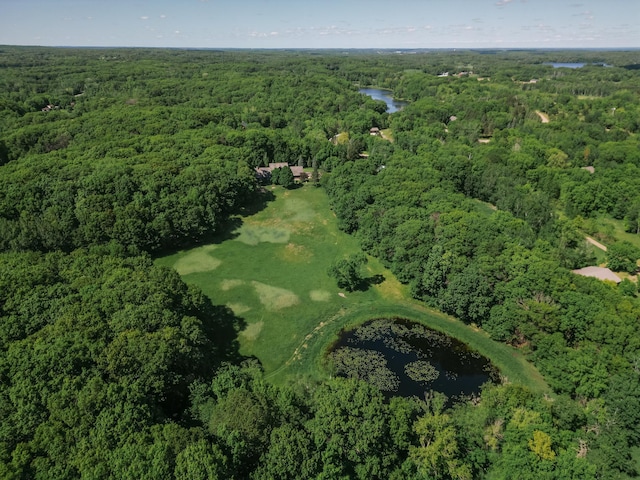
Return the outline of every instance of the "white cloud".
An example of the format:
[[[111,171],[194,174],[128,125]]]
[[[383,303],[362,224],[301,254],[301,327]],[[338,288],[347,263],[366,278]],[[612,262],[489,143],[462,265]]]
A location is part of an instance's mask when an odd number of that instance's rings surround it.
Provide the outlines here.
[[[140,19],[144,21],[148,20],[150,18],[147,16],[141,16]]]
[[[514,0],[500,0],[496,2],[495,5],[501,7],[506,5],[512,2]]]

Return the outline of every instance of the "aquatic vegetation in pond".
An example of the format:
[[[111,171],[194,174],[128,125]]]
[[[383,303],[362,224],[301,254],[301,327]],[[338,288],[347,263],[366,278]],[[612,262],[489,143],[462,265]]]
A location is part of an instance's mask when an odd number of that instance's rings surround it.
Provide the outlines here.
[[[417,323],[401,319],[377,319],[365,323],[353,330],[342,333],[339,341],[333,346],[328,355],[328,360],[337,375],[365,380],[376,386],[389,395],[415,396],[423,397],[426,391],[431,390],[441,392],[453,399],[479,393],[481,385],[488,381],[497,381],[498,373],[488,360],[459,341]]]
[[[399,384],[399,379],[387,366],[387,362],[383,354],[377,351],[350,347],[342,347],[330,353],[330,357],[337,374],[350,378],[355,378],[366,381],[383,391],[396,391]]]
[[[428,340],[430,345],[446,346],[450,344],[449,338],[441,334],[416,323],[394,321],[394,322],[384,319],[378,319],[365,323],[353,331],[353,338],[349,339],[349,343],[372,342],[381,341],[386,347],[401,353],[407,354],[413,351],[418,355],[426,357],[429,356],[429,351],[416,351],[414,346],[407,342],[410,339],[423,339]]]
[[[439,377],[440,373],[431,363],[423,360],[419,360],[414,362],[411,362],[405,365],[405,372],[409,378],[415,381],[426,385]]]

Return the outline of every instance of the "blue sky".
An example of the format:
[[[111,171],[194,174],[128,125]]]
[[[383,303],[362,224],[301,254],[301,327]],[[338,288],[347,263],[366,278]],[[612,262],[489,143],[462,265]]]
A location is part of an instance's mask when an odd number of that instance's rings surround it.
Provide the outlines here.
[[[217,48],[541,48],[599,48],[640,47],[640,0],[366,0],[14,0],[0,0],[0,44],[19,45],[83,46],[131,46]]]

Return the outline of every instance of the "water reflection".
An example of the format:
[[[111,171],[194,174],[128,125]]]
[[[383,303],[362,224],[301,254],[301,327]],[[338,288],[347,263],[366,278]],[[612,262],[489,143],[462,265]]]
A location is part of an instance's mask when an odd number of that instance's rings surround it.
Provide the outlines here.
[[[465,398],[480,392],[480,387],[487,382],[497,382],[498,373],[488,360],[459,341],[414,322],[397,319],[378,319],[367,322],[353,330],[341,333],[340,339],[330,348],[329,359],[337,375],[363,379],[375,385],[388,395],[413,396],[423,398],[426,391],[433,390],[444,393],[451,399]]]
[[[380,100],[384,101],[387,105],[387,113],[393,113],[398,111],[402,109],[408,103],[402,101],[396,100],[391,96],[392,92],[388,90],[384,90],[375,88],[364,88],[359,90],[360,93],[364,94],[369,96],[375,100]]]

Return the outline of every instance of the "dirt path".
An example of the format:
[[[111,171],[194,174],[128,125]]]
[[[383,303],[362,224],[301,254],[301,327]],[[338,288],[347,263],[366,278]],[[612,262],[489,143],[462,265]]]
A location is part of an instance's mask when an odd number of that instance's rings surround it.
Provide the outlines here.
[[[294,351],[291,357],[275,370],[265,375],[264,378],[267,379],[275,376],[290,365],[293,362],[301,359],[303,351],[308,348],[308,342],[326,326],[344,315],[346,311],[345,311],[344,307],[332,317],[326,321],[320,323],[308,334],[307,334]]]
[[[381,138],[383,138],[383,139],[393,143],[394,141],[392,134],[389,128],[385,130],[381,130],[380,133]]]
[[[535,113],[539,116],[539,117],[542,123],[549,123],[550,120],[549,119],[548,115],[538,110],[537,109]]]
[[[588,242],[600,249],[606,252],[607,251],[607,247],[594,239],[588,236],[585,237]]]

